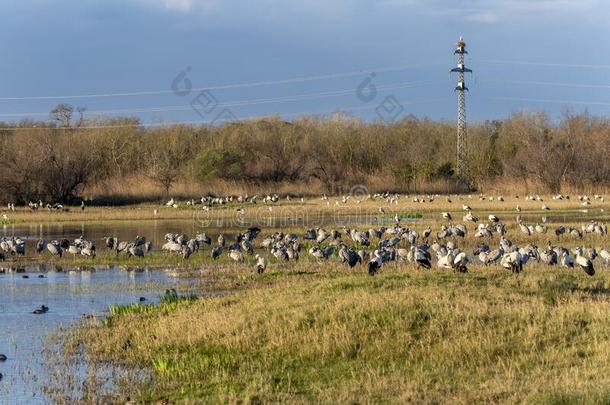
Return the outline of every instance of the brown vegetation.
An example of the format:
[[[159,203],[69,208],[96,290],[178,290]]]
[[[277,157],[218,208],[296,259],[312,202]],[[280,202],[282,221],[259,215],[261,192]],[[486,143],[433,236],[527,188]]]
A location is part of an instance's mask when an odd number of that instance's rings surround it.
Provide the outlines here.
[[[367,123],[338,116],[323,121],[304,117],[289,123],[276,118],[227,124],[219,127],[194,127],[181,125],[147,129],[131,118],[93,121],[73,120],[71,106],[59,106],[54,111],[57,125],[23,122],[13,126],[0,124],[0,158],[4,165],[0,173],[0,201],[72,201],[83,197],[149,200],[179,193],[195,195],[208,193],[281,191],[294,194],[347,193],[354,184],[366,185],[371,191],[436,192],[459,192],[453,169],[455,157],[455,129],[453,124],[410,117],[390,125],[377,122]],[[554,124],[545,114],[517,114],[505,120],[472,125],[469,129],[469,171],[474,187],[480,190],[498,190],[500,184],[521,193],[528,189],[552,192],[571,190],[596,190],[610,186],[610,121],[585,114],[569,116]]]

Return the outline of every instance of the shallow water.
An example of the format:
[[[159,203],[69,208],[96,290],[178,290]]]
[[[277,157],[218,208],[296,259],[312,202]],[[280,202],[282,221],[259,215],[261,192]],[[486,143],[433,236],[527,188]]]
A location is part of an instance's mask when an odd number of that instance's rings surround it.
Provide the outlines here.
[[[138,302],[140,297],[146,297],[146,303],[158,302],[165,289],[181,287],[188,290],[191,281],[174,277],[169,271],[122,271],[115,267],[95,267],[90,270],[73,270],[38,272],[39,267],[27,268],[25,273],[12,273],[0,274],[0,352],[7,356],[8,360],[0,364],[0,371],[4,376],[0,383],[0,404],[25,403],[46,403],[45,399],[42,395],[42,385],[49,372],[42,363],[42,352],[45,336],[61,327],[73,325],[86,314],[105,315],[111,304],[128,304]],[[40,315],[32,314],[33,310],[43,304],[49,307],[49,312]]]

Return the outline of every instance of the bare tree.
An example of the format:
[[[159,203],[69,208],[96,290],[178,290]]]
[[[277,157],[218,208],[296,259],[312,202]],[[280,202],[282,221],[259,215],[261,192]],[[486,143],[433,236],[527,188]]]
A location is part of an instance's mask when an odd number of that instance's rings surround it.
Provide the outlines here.
[[[62,103],[56,106],[50,113],[51,117],[62,127],[71,127],[72,116],[74,112],[74,108],[67,104]]]

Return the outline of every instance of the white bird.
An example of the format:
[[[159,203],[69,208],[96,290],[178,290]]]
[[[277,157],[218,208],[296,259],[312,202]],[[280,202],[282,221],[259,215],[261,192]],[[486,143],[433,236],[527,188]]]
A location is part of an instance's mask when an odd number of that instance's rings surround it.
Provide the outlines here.
[[[602,249],[601,251],[600,249],[599,256],[607,263],[605,264],[610,265],[610,252],[604,249]]]
[[[267,263],[268,265],[266,258],[258,254],[254,257],[256,257],[256,263],[255,267],[258,274],[262,274],[265,270],[267,267]]]
[[[521,254],[518,250],[513,252],[504,254],[501,259],[500,263],[503,268],[510,270],[514,273],[521,273],[523,266],[523,259]]]
[[[583,256],[581,250],[583,249],[578,249],[576,252],[575,264],[581,267],[589,276],[594,276],[595,272],[592,262],[587,258]]]
[[[447,254],[443,256],[439,256],[438,259],[437,263],[437,267],[442,268],[449,269],[453,268],[453,264],[454,258],[453,254],[451,252],[447,252]]]
[[[468,257],[465,252],[459,252],[455,257],[453,262],[453,266],[455,270],[462,273],[466,273],[467,271],[467,265],[469,260]]]
[[[237,249],[233,249],[229,251],[228,256],[232,259],[237,262],[242,262],[244,261],[244,257],[242,251]]]
[[[471,213],[473,212],[468,212],[464,217],[464,221],[477,222],[478,222],[479,218],[476,216]]]

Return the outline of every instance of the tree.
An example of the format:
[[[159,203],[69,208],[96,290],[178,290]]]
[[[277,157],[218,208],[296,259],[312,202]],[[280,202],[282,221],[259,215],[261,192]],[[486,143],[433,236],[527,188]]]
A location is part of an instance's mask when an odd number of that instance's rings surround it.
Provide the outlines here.
[[[51,110],[50,114],[53,119],[58,122],[61,127],[71,127],[72,116],[74,111],[73,107],[67,104],[59,104],[52,110]]]
[[[197,178],[201,181],[215,178],[240,180],[244,175],[244,164],[239,156],[228,151],[216,149],[207,149],[199,153],[195,160],[195,170]]]
[[[544,114],[522,114],[509,119],[503,126],[502,131],[507,139],[513,144],[510,149],[515,153],[511,156],[507,156],[504,161],[508,174],[525,179],[532,179],[552,193],[560,192],[562,182],[573,164],[575,153],[571,138],[560,132],[549,123],[548,117]]]
[[[186,127],[180,125],[165,129],[150,132],[145,142],[147,166],[147,172],[149,177],[161,185],[164,191],[164,196],[168,198],[170,189],[173,184],[181,175],[186,163],[192,159],[193,150],[192,143],[193,139],[191,130]]]

